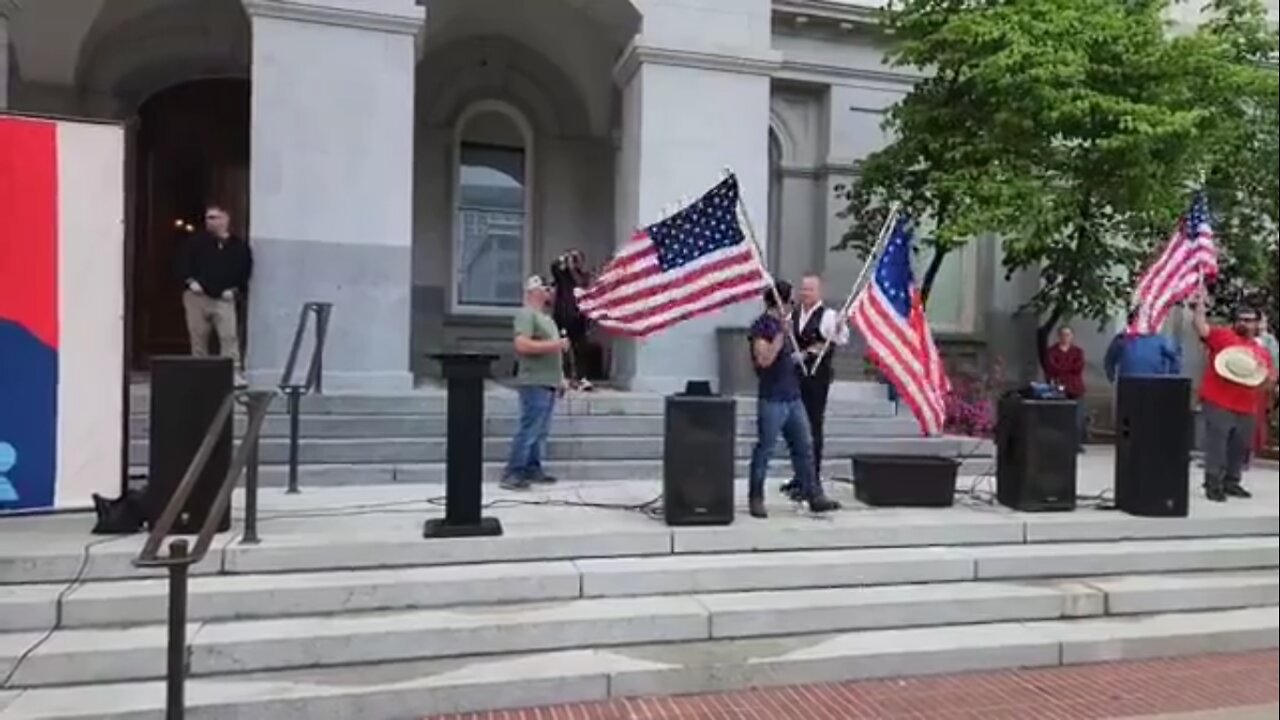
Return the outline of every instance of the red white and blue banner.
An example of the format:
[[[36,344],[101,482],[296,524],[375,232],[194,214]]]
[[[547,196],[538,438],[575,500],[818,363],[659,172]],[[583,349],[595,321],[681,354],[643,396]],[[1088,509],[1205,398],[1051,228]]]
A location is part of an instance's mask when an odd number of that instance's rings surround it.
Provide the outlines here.
[[[116,496],[121,486],[124,277],[124,135],[120,126],[0,115],[0,511],[91,508],[93,493]]]

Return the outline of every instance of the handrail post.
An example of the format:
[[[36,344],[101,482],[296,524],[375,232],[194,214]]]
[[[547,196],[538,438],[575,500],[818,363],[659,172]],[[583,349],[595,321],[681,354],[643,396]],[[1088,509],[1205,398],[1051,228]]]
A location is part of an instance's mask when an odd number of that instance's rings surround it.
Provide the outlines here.
[[[288,479],[286,494],[296,494],[300,493],[298,479],[300,420],[300,404],[302,388],[296,387],[286,388],[286,394],[289,419]]]
[[[310,380],[315,392],[323,395],[323,362],[327,336],[327,330],[332,309],[332,303],[313,303],[316,323],[315,338],[315,346],[313,352],[313,374]]]
[[[244,529],[241,544],[257,545],[260,541],[257,530],[258,510],[259,470],[259,438],[256,433],[250,436],[247,430],[245,440],[251,443],[249,451],[248,461],[245,470],[245,512]],[[251,406],[251,412],[255,409]]]
[[[188,542],[184,539],[175,539],[169,546],[169,560],[173,563],[169,567],[169,589],[167,668],[166,685],[166,720],[184,720],[184,689],[186,673],[186,631],[188,583],[188,565],[185,561],[188,554]]]

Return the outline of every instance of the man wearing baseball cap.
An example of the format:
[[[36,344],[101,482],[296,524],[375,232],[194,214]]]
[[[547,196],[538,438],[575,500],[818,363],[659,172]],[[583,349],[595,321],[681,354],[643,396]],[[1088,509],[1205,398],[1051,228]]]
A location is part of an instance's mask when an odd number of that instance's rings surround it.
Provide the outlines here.
[[[1259,400],[1276,384],[1276,370],[1269,355],[1255,340],[1259,330],[1259,314],[1251,308],[1241,307],[1235,312],[1233,328],[1210,326],[1207,317],[1206,300],[1202,293],[1195,305],[1194,326],[1208,349],[1208,358],[1200,390],[1204,431],[1205,475],[1204,486],[1207,498],[1218,503],[1230,497],[1248,498],[1252,496],[1242,485],[1242,471],[1253,437]]]
[[[557,397],[563,390],[562,353],[568,348],[568,340],[562,337],[559,329],[548,311],[554,288],[541,277],[536,275],[526,280],[524,304],[514,317],[514,348],[518,361],[516,380],[519,403],[519,421],[512,443],[509,458],[501,484],[505,489],[526,490],[534,483],[552,483],[556,480],[543,471],[542,458]]]

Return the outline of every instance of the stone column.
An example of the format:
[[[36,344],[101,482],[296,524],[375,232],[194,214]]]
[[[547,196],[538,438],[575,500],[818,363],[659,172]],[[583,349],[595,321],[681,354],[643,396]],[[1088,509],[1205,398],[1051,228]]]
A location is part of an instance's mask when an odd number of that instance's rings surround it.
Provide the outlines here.
[[[250,236],[255,255],[248,324],[248,368],[251,383],[278,383],[302,302],[315,300],[334,303],[324,365],[326,391],[396,392],[412,388],[409,358],[412,214],[414,86],[417,36],[424,23],[424,10],[412,0],[243,0],[252,24],[252,68]]]
[[[0,110],[7,109],[10,105],[9,93],[10,59],[9,16],[17,10],[16,0],[0,0]]]
[[[626,240],[635,227],[658,221],[664,208],[686,197],[691,200],[717,183],[725,166],[736,172],[762,253],[767,252],[770,74],[779,66],[780,56],[771,49],[770,0],[690,0],[679,4],[648,0],[634,0],[644,14],[644,35],[636,37],[614,72],[622,91],[622,135],[618,166],[616,237]],[[630,389],[664,393],[683,388],[687,379],[717,380],[716,327],[745,326],[761,309],[761,303],[745,303],[687,322],[643,341],[618,343],[615,352],[614,376]]]

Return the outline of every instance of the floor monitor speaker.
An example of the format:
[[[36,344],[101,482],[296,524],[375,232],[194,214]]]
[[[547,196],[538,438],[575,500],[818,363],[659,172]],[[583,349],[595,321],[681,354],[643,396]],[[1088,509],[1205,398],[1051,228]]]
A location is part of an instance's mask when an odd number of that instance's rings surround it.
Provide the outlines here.
[[[151,359],[151,376],[149,450],[149,470],[144,502],[148,523],[154,524],[174,494],[225,398],[233,390],[233,364],[228,358],[162,357]],[[220,486],[229,470],[232,447],[232,423],[230,419],[218,433],[216,445],[171,532],[177,534],[197,534],[208,516]],[[230,509],[218,520],[218,532],[224,532],[230,529]]]
[[[1192,442],[1191,383],[1189,378],[1162,376],[1131,376],[1120,378],[1117,390],[1116,416],[1117,438],[1114,478],[1115,502],[1119,509],[1132,515],[1160,517],[1185,517],[1188,513],[1190,451]]]
[[[1046,399],[1029,399],[1011,393],[1000,400],[997,418],[997,498],[1001,504],[1020,511],[1069,511],[1076,507],[1078,437],[1077,402],[1070,400]]]
[[[665,416],[663,472],[664,514],[667,525],[727,525],[733,522],[736,427],[736,402],[730,397],[675,395],[666,399]]]

